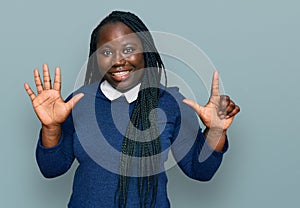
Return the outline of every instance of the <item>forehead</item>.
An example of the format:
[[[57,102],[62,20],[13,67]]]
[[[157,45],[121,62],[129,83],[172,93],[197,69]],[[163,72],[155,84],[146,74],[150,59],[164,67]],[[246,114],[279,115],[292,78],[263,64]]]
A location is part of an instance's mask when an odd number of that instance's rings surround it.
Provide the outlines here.
[[[131,30],[128,26],[121,22],[117,22],[113,23],[108,23],[101,28],[98,33],[97,40],[97,47],[99,47],[103,45],[104,44],[119,44],[128,41],[133,42],[139,44],[141,44],[140,38]]]

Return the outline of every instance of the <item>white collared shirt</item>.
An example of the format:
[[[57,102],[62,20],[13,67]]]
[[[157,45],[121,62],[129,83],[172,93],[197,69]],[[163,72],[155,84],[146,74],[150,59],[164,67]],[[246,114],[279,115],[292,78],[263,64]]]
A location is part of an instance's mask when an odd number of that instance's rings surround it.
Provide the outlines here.
[[[141,83],[137,84],[136,86],[129,90],[123,93],[119,91],[114,88],[113,88],[106,80],[101,83],[100,88],[103,94],[111,101],[115,100],[122,96],[126,96],[125,97],[128,103],[132,103],[133,102],[137,99],[139,91],[139,90]]]

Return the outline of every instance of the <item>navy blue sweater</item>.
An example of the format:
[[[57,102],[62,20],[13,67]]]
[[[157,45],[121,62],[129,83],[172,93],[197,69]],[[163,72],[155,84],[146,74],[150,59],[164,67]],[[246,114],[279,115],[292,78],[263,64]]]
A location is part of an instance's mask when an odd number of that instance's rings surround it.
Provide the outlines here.
[[[59,143],[54,147],[50,148],[46,148],[42,146],[40,137],[36,151],[36,159],[41,172],[45,177],[50,178],[56,177],[61,175],[68,171],[75,158],[79,163],[74,178],[72,194],[68,206],[72,208],[105,208],[114,207],[114,197],[118,181],[118,177],[120,153],[122,142],[128,123],[130,114],[134,106],[135,102],[128,104],[124,97],[111,101],[106,98],[100,90],[99,83],[95,83],[81,88],[73,94],[75,94],[82,91],[85,95],[76,105],[67,119],[62,126],[62,136]],[[160,171],[154,173],[159,175],[158,195],[156,203],[156,207],[163,208],[171,207],[167,195],[167,180],[165,169],[172,166],[169,153],[171,151],[181,170],[190,178],[201,181],[207,181],[211,179],[220,165],[222,160],[223,154],[227,149],[228,145],[227,140],[223,152],[216,152],[209,147],[199,125],[197,116],[193,110],[181,101],[185,98],[178,92],[178,88],[169,88],[159,100],[158,107],[158,123],[159,127],[162,147],[161,159],[163,165]],[[137,187],[137,180],[136,175],[132,175],[128,194],[127,207],[132,208],[139,207],[139,201]]]

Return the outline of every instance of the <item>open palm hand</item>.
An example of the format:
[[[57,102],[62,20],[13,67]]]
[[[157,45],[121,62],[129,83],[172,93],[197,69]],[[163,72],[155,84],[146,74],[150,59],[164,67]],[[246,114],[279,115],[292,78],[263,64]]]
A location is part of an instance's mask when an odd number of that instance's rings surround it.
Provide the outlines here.
[[[60,68],[57,67],[55,71],[55,77],[53,87],[51,86],[51,80],[48,67],[45,63],[43,66],[43,78],[44,84],[42,83],[39,72],[36,68],[34,71],[34,79],[36,86],[37,92],[37,96],[26,82],[24,85],[24,87],[32,102],[33,107],[36,114],[41,122],[43,126],[55,126],[59,125],[65,121],[67,117],[70,113],[73,107],[83,96],[83,94],[79,94],[74,96],[70,101],[66,102],[62,99],[61,94],[61,77]]]

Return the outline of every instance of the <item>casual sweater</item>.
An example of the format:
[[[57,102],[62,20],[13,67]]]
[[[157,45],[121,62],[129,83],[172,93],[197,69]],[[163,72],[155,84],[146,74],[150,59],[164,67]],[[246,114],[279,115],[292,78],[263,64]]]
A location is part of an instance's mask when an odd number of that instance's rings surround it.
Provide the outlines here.
[[[79,162],[74,178],[72,193],[68,206],[71,208],[107,208],[114,207],[114,198],[117,187],[118,181],[119,162],[122,143],[128,123],[130,114],[134,106],[135,102],[129,104],[123,96],[113,101],[108,100],[101,91],[98,83],[94,83],[83,87],[72,94],[82,93],[86,94],[75,106],[65,122],[62,125],[62,135],[58,144],[50,149],[42,146],[40,135],[36,151],[36,157],[39,168],[44,177],[49,178],[53,178],[62,175],[68,171],[75,159]],[[158,125],[160,133],[161,143],[162,148],[161,159],[162,163],[169,164],[170,150],[181,170],[190,178],[200,181],[207,181],[211,179],[219,167],[224,153],[228,147],[227,140],[222,152],[214,151],[205,141],[205,137],[199,125],[197,116],[191,108],[181,101],[185,98],[179,93],[178,88],[173,87],[166,90],[160,98],[158,104]],[[156,203],[156,207],[163,208],[167,208],[171,206],[167,196],[167,177],[164,168],[154,174],[158,174],[158,190]],[[137,185],[137,177],[133,176],[130,183],[127,203],[127,207],[132,208],[139,207],[139,201]]]

